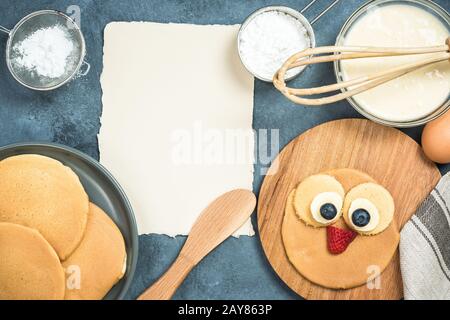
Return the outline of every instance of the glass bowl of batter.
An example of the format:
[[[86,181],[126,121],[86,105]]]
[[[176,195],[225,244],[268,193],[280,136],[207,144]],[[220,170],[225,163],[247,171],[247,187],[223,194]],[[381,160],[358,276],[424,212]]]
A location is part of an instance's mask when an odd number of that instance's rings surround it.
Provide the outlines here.
[[[368,2],[354,12],[345,23],[338,36],[336,42],[336,46],[415,47],[443,45],[450,34],[450,15],[441,7],[431,1],[421,0],[373,0]],[[349,103],[360,113],[371,120],[385,125],[397,127],[412,127],[422,125],[440,116],[450,108],[450,64],[447,60],[417,70],[380,86],[348,98]],[[399,57],[384,57],[348,60],[335,62],[334,67],[337,81],[341,82],[414,61],[418,59],[423,59],[426,55]]]

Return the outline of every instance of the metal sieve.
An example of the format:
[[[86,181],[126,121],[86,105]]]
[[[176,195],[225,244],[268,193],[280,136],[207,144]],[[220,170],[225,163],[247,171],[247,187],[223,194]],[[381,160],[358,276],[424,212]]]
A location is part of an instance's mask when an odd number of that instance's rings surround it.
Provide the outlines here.
[[[300,22],[306,30],[308,36],[310,40],[310,47],[314,48],[316,45],[314,30],[313,31],[312,25],[317,21],[337,4],[341,0],[334,0],[322,11],[313,19],[310,22],[303,14],[318,0],[312,0],[300,11],[284,6],[269,6],[259,9],[248,16],[243,23],[240,28],[237,39],[238,44],[238,52],[242,63],[247,70],[249,72],[255,77],[263,81],[267,82],[271,82],[274,80],[271,78],[267,78],[260,75],[255,71],[257,70],[252,70],[244,61],[241,55],[240,45],[241,41],[241,36],[243,32],[250,22],[256,17],[267,12],[273,11],[277,11],[288,15],[294,18]],[[290,80],[294,78],[300,74],[306,67],[295,68],[296,72],[295,73],[285,78],[286,80]]]
[[[77,75],[82,76],[87,74],[90,69],[90,65],[84,61],[86,50],[84,37],[78,25],[68,16],[58,11],[52,10],[41,10],[32,13],[26,16],[18,22],[12,30],[0,26],[0,31],[4,32],[8,34],[8,39],[6,49],[6,60],[8,68],[13,77],[21,84],[26,87],[34,90],[43,91],[47,91],[55,89],[65,84],[71,80]],[[63,26],[69,38],[73,43],[75,47],[67,62],[66,70],[63,75],[57,78],[53,78],[40,76],[34,72],[19,66],[14,62],[18,54],[14,49],[15,45],[19,43],[38,30],[53,27],[58,25]],[[82,71],[82,65],[84,70]]]

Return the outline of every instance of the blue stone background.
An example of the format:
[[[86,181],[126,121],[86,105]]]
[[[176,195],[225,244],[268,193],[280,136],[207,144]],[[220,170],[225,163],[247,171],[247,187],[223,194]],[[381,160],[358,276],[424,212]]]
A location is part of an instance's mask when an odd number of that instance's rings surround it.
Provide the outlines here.
[[[102,71],[103,28],[111,21],[143,21],[206,24],[239,24],[252,12],[261,7],[273,4],[273,0],[163,0],[0,0],[0,24],[10,28],[24,16],[33,11],[43,9],[55,9],[65,12],[69,5],[78,5],[81,9],[81,27],[87,42],[87,59],[92,65],[91,71],[86,77],[80,78],[55,91],[46,93],[30,91],[17,84],[8,72],[4,57],[7,36],[0,33],[0,135],[0,145],[28,141],[50,141],[72,146],[98,159],[99,155],[97,141],[102,109],[99,77]],[[263,253],[258,236],[229,239],[199,264],[188,277],[176,294],[175,299],[299,299],[277,276],[271,268]],[[359,116],[346,101],[322,108],[307,108],[292,104],[284,98],[269,84],[255,80],[254,129],[280,129],[281,147],[307,129],[329,120]],[[141,235],[140,239],[139,258],[136,276],[127,297],[133,299],[162,274],[174,259],[185,241],[185,237],[172,238],[162,235]],[[362,0],[343,0],[332,11],[314,25],[318,46],[333,44],[341,27],[350,14],[365,1]],[[316,86],[322,83],[335,81],[331,64],[308,68],[301,77],[293,81],[294,85]],[[305,14],[310,20],[332,0],[320,0]],[[296,9],[302,9],[308,0],[277,0],[276,4],[286,5]],[[258,193],[262,180],[257,163],[255,170],[254,191]],[[403,130],[419,142],[422,128]],[[448,10],[450,6],[450,0],[435,0]],[[173,78],[174,85],[183,83],[182,74]],[[447,172],[450,166],[440,166],[441,172]]]

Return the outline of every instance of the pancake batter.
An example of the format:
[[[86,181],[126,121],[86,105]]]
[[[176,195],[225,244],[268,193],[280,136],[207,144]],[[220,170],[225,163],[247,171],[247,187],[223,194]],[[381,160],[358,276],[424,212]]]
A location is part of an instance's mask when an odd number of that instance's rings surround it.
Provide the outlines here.
[[[441,106],[448,100],[450,91],[450,64],[447,60],[420,69],[377,87],[357,95],[353,98],[363,109],[379,118],[390,121],[411,121],[425,117]],[[386,4],[372,8],[359,18],[350,29],[341,44],[347,46],[407,47],[416,47],[442,45],[450,34],[449,27],[431,13],[417,6],[406,4]],[[417,56],[391,57],[349,60],[341,62],[341,67],[343,80],[349,80],[407,63],[413,62],[426,56],[422,54]]]

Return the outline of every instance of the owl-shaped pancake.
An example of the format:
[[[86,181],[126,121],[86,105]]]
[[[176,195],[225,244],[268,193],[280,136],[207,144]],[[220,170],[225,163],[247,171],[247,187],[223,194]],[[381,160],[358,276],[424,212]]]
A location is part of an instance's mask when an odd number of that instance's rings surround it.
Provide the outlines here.
[[[367,283],[377,272],[381,274],[391,260],[397,248],[399,241],[399,233],[394,218],[395,208],[394,201],[389,191],[374,181],[368,174],[352,169],[338,169],[307,177],[290,194],[287,200],[282,229],[282,236],[284,245],[288,258],[295,268],[308,280],[324,287],[338,289],[346,289],[356,287]]]

